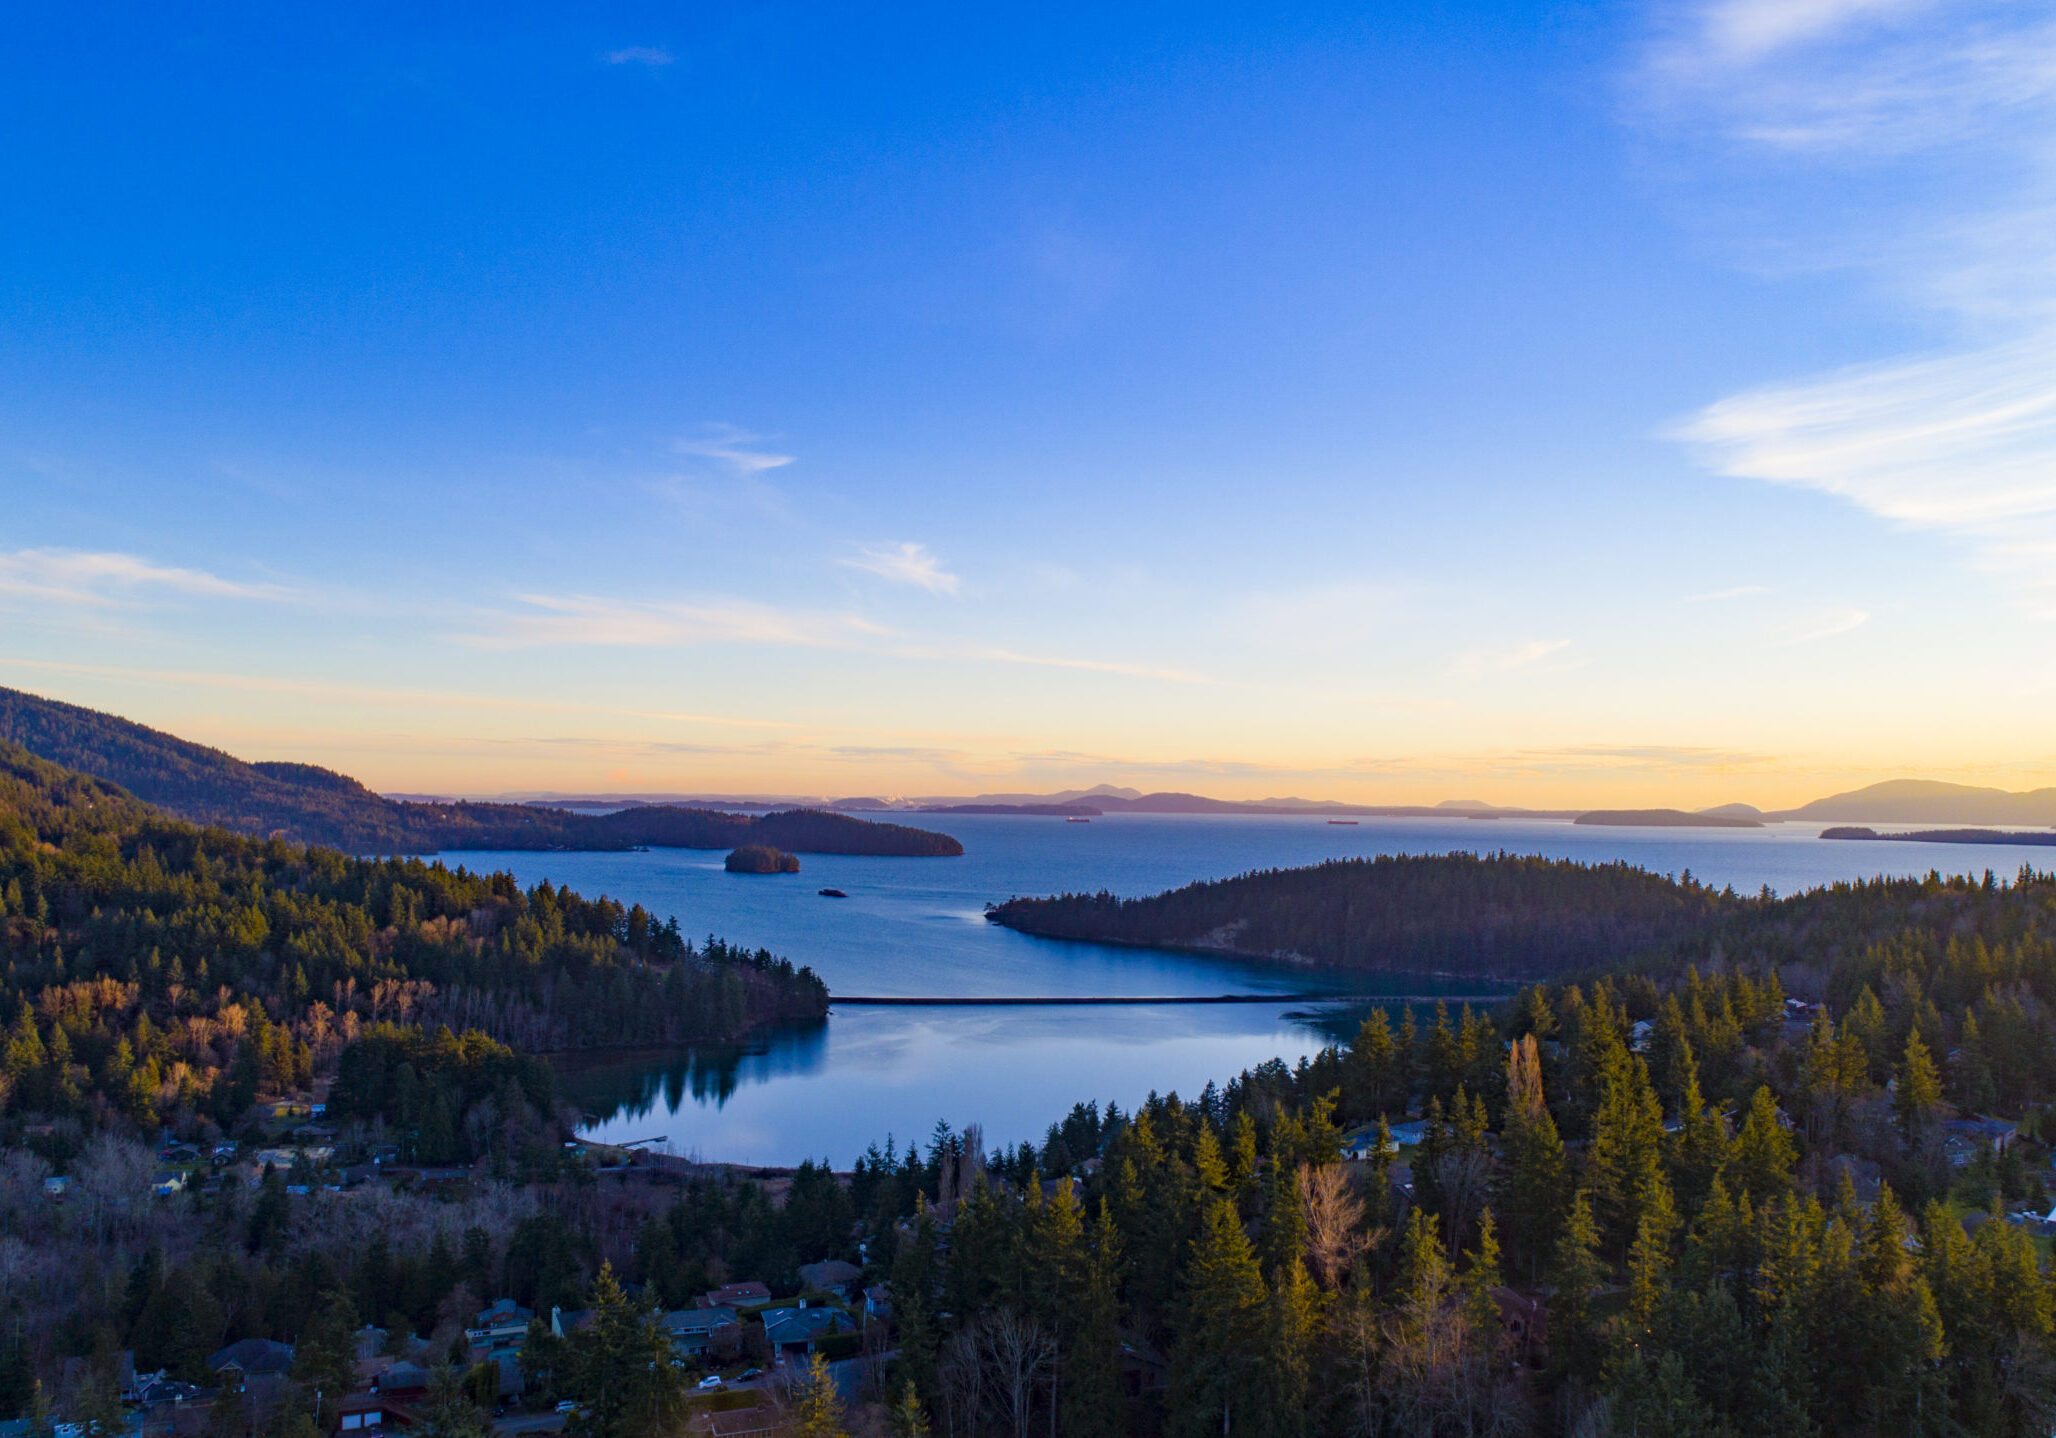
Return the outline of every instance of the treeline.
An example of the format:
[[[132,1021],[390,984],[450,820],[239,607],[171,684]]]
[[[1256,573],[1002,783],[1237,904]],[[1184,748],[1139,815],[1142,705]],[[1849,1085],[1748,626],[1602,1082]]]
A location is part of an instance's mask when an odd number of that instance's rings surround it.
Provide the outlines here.
[[[1083,1105],[1036,1144],[993,1155],[944,1132],[928,1156],[881,1165],[921,1200],[901,1232],[891,1273],[902,1356],[939,1431],[1120,1433],[1818,1435],[2043,1433],[2056,1406],[2056,1313],[2035,1240],[2007,1208],[2047,1207],[2048,1140],[2056,1126],[2056,878],[2025,872],[2015,884],[1941,879],[1833,887],[1791,901],[1750,931],[1763,961],[1716,953],[1711,969],[1657,969],[1528,987],[1497,1016],[1373,1012],[1354,1041],[1290,1068],[1270,1063],[1190,1102],[1154,1097],[1132,1116]],[[1343,1133],[1375,1124],[1365,1161],[1340,1163]],[[1399,1151],[1388,1131],[1406,1117],[1423,1125],[1420,1145]],[[1967,1113],[2006,1114],[2005,1123],[1954,1124]]]
[[[1346,967],[1478,975],[1536,975],[1615,962],[1703,931],[1710,921],[1753,903],[1694,882],[1688,875],[1676,881],[1622,863],[1595,865],[1502,853],[1484,857],[1454,853],[1442,856],[1396,856],[1332,861],[1311,867],[1261,871],[1132,900],[1105,893],[1014,899],[988,908],[988,919],[1028,933],[1051,937],[1288,959]]]
[[[257,1095],[301,1087],[371,1025],[385,1021],[475,1029],[528,1050],[737,1037],[759,1023],[825,1015],[826,989],[810,971],[711,939],[698,947],[644,909],[542,883],[524,891],[509,874],[479,875],[412,860],[370,861],[173,822],[111,787],[0,746],[0,1016],[10,1016],[0,1080],[0,1113],[148,1124],[231,1126]]]
[[[521,849],[622,850],[645,846],[720,849],[756,841],[803,852],[946,857],[963,853],[956,839],[926,829],[871,822],[824,811],[796,810],[753,816],[678,806],[644,806],[601,817],[523,804],[402,802],[374,793],[350,777],[310,764],[246,761],[104,713],[0,688],[0,743],[12,743],[61,766],[108,781],[189,821],[260,837],[276,836],[358,854],[429,853],[447,849]]]

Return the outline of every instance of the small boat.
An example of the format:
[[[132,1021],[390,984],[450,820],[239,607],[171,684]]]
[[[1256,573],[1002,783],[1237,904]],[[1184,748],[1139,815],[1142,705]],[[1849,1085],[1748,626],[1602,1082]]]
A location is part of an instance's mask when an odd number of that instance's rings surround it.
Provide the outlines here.
[[[1348,826],[1355,826],[1359,824],[1359,821],[1354,819],[1338,819],[1332,818],[1326,821],[1329,825]]]
[[[1091,822],[1091,818],[1080,816],[1068,816],[1065,822],[1076,824],[1086,824]]]
[[[823,888],[817,891],[819,896],[837,899],[844,899],[848,897],[845,891],[835,888]]]

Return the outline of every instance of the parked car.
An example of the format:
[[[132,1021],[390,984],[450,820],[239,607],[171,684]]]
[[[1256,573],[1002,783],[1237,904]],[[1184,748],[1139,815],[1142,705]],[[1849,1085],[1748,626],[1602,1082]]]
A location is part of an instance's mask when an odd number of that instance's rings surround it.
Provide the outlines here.
[[[560,1414],[568,1414],[575,1413],[578,1409],[578,1402],[571,1400],[562,1400],[556,1404],[556,1412]]]
[[[763,1373],[762,1368],[752,1367],[743,1371],[738,1377],[738,1381],[750,1381],[761,1377]]]
[[[720,1390],[724,1385],[724,1381],[719,1374],[711,1374],[699,1380],[696,1386],[701,1391]]]

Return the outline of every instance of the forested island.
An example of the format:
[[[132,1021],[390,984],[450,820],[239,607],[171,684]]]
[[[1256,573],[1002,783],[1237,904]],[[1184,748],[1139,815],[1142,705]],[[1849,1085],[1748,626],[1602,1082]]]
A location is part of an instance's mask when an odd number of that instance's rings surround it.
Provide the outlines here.
[[[1865,826],[1837,826],[1823,830],[1819,837],[1825,840],[1930,842],[1936,843],[2056,846],[2056,831],[2006,831],[1976,828],[1958,829],[1937,829],[1882,833]]]
[[[742,874],[783,874],[800,872],[800,863],[795,855],[766,845],[752,844],[737,848],[725,858],[724,867],[727,872]]]
[[[1347,968],[1500,977],[1535,976],[1619,959],[1702,932],[1709,920],[1737,908],[1743,901],[1685,878],[1677,882],[1624,864],[1592,865],[1527,856],[1448,854],[1343,860],[1199,883],[1152,897],[1126,900],[1106,892],[1014,899],[988,907],[989,920],[1037,936],[1227,954]]]
[[[598,816],[527,804],[404,802],[376,794],[348,776],[309,764],[245,761],[117,717],[0,687],[0,743],[11,743],[60,766],[102,779],[183,819],[258,837],[280,837],[361,854],[430,853],[446,850],[623,850],[645,847],[728,849],[753,841],[799,852],[922,857],[961,856],[960,842],[929,829],[869,821],[823,810],[798,809],[750,815],[679,805],[641,805]]]
[[[1573,821],[1576,825],[1626,827],[1763,828],[1764,824],[1758,818],[1730,812],[1709,811],[1691,812],[1670,808],[1623,810],[1594,810],[1578,815]]]

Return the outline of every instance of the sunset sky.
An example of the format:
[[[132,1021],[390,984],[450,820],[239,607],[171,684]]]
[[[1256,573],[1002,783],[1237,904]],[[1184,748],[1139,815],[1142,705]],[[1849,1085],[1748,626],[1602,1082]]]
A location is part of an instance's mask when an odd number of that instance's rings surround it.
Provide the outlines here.
[[[0,54],[0,683],[111,710],[251,758],[311,759],[395,791],[926,794],[1095,784],[1397,802],[1780,804],[1899,775],[2033,788],[2056,769],[2056,19],[2045,5],[1907,0],[1724,0],[1651,6],[504,6],[442,21],[411,8],[46,6],[18,10]]]

